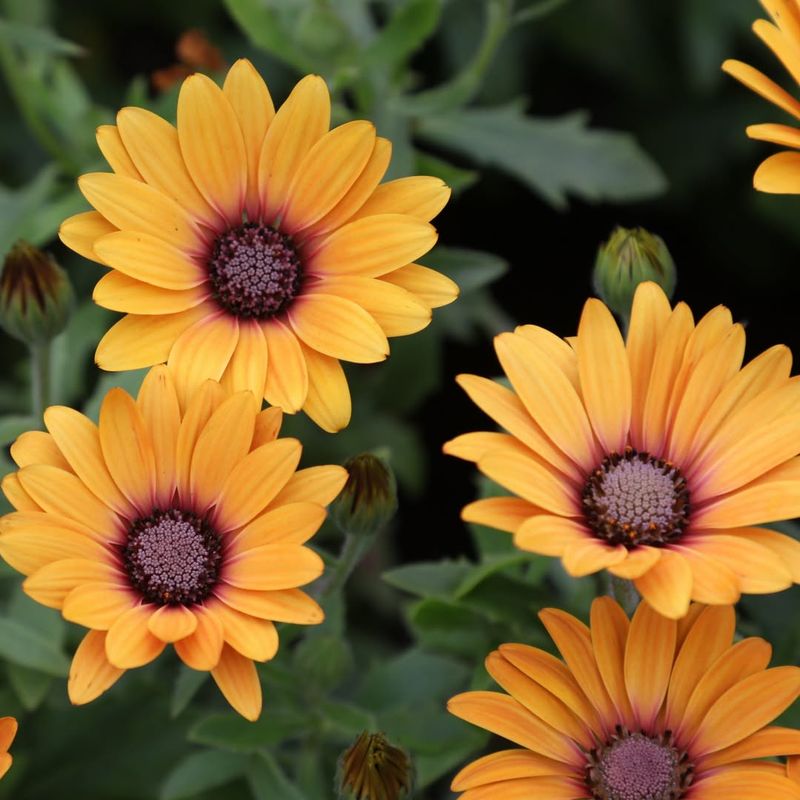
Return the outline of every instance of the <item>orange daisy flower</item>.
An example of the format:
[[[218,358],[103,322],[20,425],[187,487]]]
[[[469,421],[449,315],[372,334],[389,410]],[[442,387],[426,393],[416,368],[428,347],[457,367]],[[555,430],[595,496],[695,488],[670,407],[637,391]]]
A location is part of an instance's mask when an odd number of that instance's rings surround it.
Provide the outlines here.
[[[240,60],[230,69],[222,89],[201,73],[185,79],[178,99],[177,128],[143,108],[123,108],[115,125],[98,128],[98,144],[114,172],[82,175],[78,185],[95,211],[79,214],[62,223],[60,239],[78,253],[111,268],[95,287],[95,302],[127,315],[110,329],[97,347],[96,361],[103,370],[128,370],[166,362],[174,373],[181,407],[204,379],[218,380],[231,391],[246,390],[291,414],[302,409],[323,429],[335,432],[348,424],[351,410],[349,389],[339,360],[370,364],[388,357],[388,337],[411,334],[429,325],[432,308],[454,301],[459,289],[449,278],[414,262],[433,246],[438,236],[429,222],[445,206],[451,192],[439,178],[411,177],[380,184],[390,160],[391,146],[368,121],[351,121],[330,131],[330,99],[326,83],[316,75],[301,80],[277,112],[264,82],[247,60]]]
[[[478,376],[462,375],[457,379],[475,403],[509,433],[482,432],[463,435],[445,444],[445,452],[476,463],[484,474],[518,496],[482,499],[463,508],[463,519],[512,532],[518,548],[560,558],[569,574],[580,577],[605,568],[620,578],[633,579],[639,592],[663,615],[683,617],[691,599],[710,604],[734,604],[742,593],[777,592],[800,580],[800,542],[756,525],[800,516],[800,378],[790,378],[791,353],[784,345],[771,348],[742,368],[746,334],[725,307],[717,307],[695,324],[690,309],[681,302],[673,310],[661,288],[645,282],[636,291],[627,343],[605,304],[592,298],[584,306],[577,337],[566,342],[542,328],[527,324],[495,338],[496,352],[514,390]]]
[[[18,728],[18,724],[15,718],[7,716],[0,718],[0,779],[6,774],[12,765],[13,759],[8,751],[17,733]]]
[[[494,753],[467,765],[455,778],[451,787],[465,800],[520,800],[542,796],[552,800],[719,800],[723,798],[755,800],[798,800],[800,786],[786,776],[786,765],[763,759],[800,752],[800,731],[768,725],[800,695],[800,668],[790,666],[767,669],[771,656],[771,645],[757,637],[733,643],[735,620],[733,608],[694,606],[682,621],[668,620],[643,601],[630,621],[617,603],[605,596],[594,601],[591,612],[591,628],[557,608],[542,610],[540,617],[564,660],[525,644],[504,644],[486,658],[486,670],[507,693],[476,691],[455,696],[447,706],[453,714],[522,747]]]
[[[746,132],[749,137],[794,149],[781,152],[766,159],[758,168],[754,176],[754,185],[757,190],[771,193],[788,194],[800,194],[800,142],[800,129],[791,125],[770,123],[747,126]],[[800,83],[800,2],[796,0],[760,0],[774,22],[760,19],[753,24],[753,30],[773,53],[794,81]],[[753,91],[796,119],[800,121],[800,101],[758,70],[747,64],[737,60],[730,59],[723,62],[722,69]]]
[[[321,557],[304,545],[326,518],[325,506],[337,495],[348,476],[342,467],[322,466],[296,471],[302,448],[296,439],[276,439],[281,419],[280,409],[257,410],[257,401],[248,390],[228,395],[216,381],[204,381],[181,412],[172,376],[164,365],[150,370],[135,401],[122,389],[111,389],[102,403],[98,426],[73,409],[55,406],[45,412],[46,431],[25,432],[12,446],[11,453],[20,470],[5,477],[1,488],[17,511],[0,518],[0,556],[27,577],[22,588],[37,602],[61,610],[64,618],[91,629],[75,653],[68,682],[69,699],[79,705],[93,700],[114,684],[125,671],[151,662],[171,643],[186,666],[210,672],[229,703],[247,719],[257,719],[261,708],[261,688],[253,661],[269,661],[279,648],[275,622],[318,624],[324,615],[316,602],[297,588],[316,579],[324,571]]]

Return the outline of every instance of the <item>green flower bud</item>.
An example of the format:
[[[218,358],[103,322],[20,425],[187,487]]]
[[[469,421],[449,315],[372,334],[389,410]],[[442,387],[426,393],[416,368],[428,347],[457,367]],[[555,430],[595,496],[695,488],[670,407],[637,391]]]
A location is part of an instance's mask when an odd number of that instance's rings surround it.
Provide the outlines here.
[[[64,329],[67,323],[73,302],[73,291],[66,272],[60,267],[52,256],[24,241],[20,241],[15,244],[6,257],[0,277],[0,325],[8,334],[31,345],[38,345],[49,341]]]
[[[410,758],[404,750],[389,743],[382,733],[371,734],[364,731],[340,758],[337,779],[340,800],[401,800],[410,796],[413,782],[413,771]]]
[[[629,317],[636,288],[641,282],[652,281],[658,284],[671,299],[676,280],[675,265],[665,243],[660,237],[640,228],[630,230],[617,226],[607,242],[599,247],[594,269],[594,286],[596,291],[610,309],[623,318]]]
[[[393,517],[397,508],[397,497],[396,480],[393,472],[386,461],[372,453],[364,453],[349,460],[343,465],[350,475],[342,491],[331,508],[331,516],[344,533],[359,536],[369,536],[379,533]]]

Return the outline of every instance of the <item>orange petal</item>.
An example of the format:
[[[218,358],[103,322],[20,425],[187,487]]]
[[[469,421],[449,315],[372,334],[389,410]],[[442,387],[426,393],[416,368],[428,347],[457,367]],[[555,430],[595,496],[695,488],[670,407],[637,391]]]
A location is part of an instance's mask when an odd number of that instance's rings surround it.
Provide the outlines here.
[[[118,128],[113,125],[101,125],[96,130],[96,140],[99,148],[112,170],[117,174],[142,181],[142,177],[134,164],[123,143]]]
[[[759,71],[740,61],[730,59],[723,62],[722,69],[733,77],[758,94],[788,113],[800,119],[800,103],[785,91]]]
[[[94,250],[94,245],[97,240],[109,233],[113,232],[118,229],[96,211],[78,213],[70,217],[61,224],[58,233],[61,242],[80,255],[92,261],[102,261]]]
[[[512,533],[517,532],[524,523],[535,514],[541,512],[536,506],[520,498],[512,497],[493,497],[474,501],[464,506],[461,512],[461,517],[464,521],[487,526]],[[523,549],[527,549],[521,539],[516,539],[515,544]],[[562,518],[552,518],[557,521]]]
[[[268,504],[286,484],[295,471],[300,459],[302,448],[298,440],[290,438],[284,438],[266,444],[247,454],[232,470],[221,487],[217,501],[215,524],[221,532],[237,529],[245,525],[265,509]]]
[[[196,620],[197,626],[194,633],[185,638],[176,641],[174,645],[176,652],[186,665],[195,670],[206,671],[213,669],[219,662],[224,644],[223,627],[221,622],[214,612],[201,605],[195,605],[192,610]]]
[[[278,590],[298,587],[309,583],[319,577],[324,569],[324,564],[319,556],[309,548],[290,544],[276,544],[254,548],[227,561],[222,575],[223,580],[239,588],[259,591],[264,590]]]
[[[632,580],[640,577],[651,569],[660,559],[663,549],[646,546],[640,546],[628,551],[626,559],[615,565],[610,566],[608,569],[610,573],[618,577],[628,580]]]
[[[585,791],[581,781],[573,773],[573,777],[551,776],[542,776],[503,781],[485,785],[468,790],[460,796],[461,800],[493,800],[498,797],[504,800],[527,800],[532,797],[546,797],[550,800],[572,800]]]
[[[248,524],[235,538],[232,543],[232,551],[238,553],[267,544],[280,543],[304,544],[315,534],[325,520],[326,514],[324,507],[314,503],[300,502],[283,505],[266,512]]]
[[[718,766],[750,759],[800,754],[800,731],[793,729],[774,726],[762,729],[731,746],[710,754],[702,759],[702,769],[712,769]]]
[[[82,705],[90,702],[100,696],[118,680],[124,672],[110,664],[105,653],[106,632],[91,630],[85,636],[74,654],[68,680],[68,694],[71,704]]]
[[[261,713],[262,701],[261,685],[253,662],[237,653],[231,646],[225,645],[218,663],[210,672],[220,690],[233,709],[248,720],[255,721]]]
[[[3,478],[0,482],[0,486],[5,497],[15,510],[20,511],[42,511],[42,508],[33,499],[23,487],[16,473],[10,473]]]
[[[300,342],[308,372],[308,393],[302,410],[318,425],[324,430],[330,433],[335,433],[347,427],[350,421],[352,408],[349,386],[343,369],[339,361],[306,346]]]
[[[379,186],[354,217],[356,219],[368,216],[388,213],[405,214],[423,221],[428,222],[438,215],[447,203],[451,194],[450,188],[439,178],[428,176],[411,176],[390,181]]]
[[[225,641],[239,653],[246,658],[262,662],[272,659],[277,652],[279,644],[278,634],[272,621],[241,613],[223,602],[216,601],[210,609],[222,623]]]
[[[290,589],[274,591],[256,591],[241,589],[228,585],[218,589],[219,597],[223,602],[244,614],[262,619],[306,625],[319,624],[324,620],[324,612],[317,602],[299,589]]]
[[[766,141],[786,147],[800,148],[800,131],[795,127],[787,125],[770,123],[747,126],[746,131],[747,136],[755,140]]]
[[[201,73],[194,73],[183,82],[178,99],[177,124],[181,152],[193,181],[207,201],[233,226],[241,224],[247,188],[247,153],[241,129],[233,107],[221,89],[209,78]]]
[[[274,508],[285,504],[299,502],[309,502],[316,503],[324,507],[329,505],[338,495],[347,481],[348,473],[343,467],[329,465],[325,466],[312,467],[299,470],[290,478],[286,485],[272,501],[269,507]]]
[[[458,285],[448,277],[430,268],[417,264],[409,264],[382,276],[381,280],[405,289],[414,295],[431,308],[436,308],[450,304],[458,297],[460,291]]]
[[[777,194],[796,194],[800,192],[800,153],[792,151],[785,151],[771,156],[759,165],[754,176],[754,187],[760,191]]]
[[[677,631],[677,626],[675,622],[660,615],[646,602],[642,602],[633,616],[625,650],[625,663],[624,668],[625,684],[633,711],[644,731],[652,729],[667,692],[675,654]]]
[[[110,563],[85,559],[70,558],[55,561],[40,568],[23,582],[23,591],[38,602],[49,607],[59,609],[63,606],[66,596],[78,586],[86,583],[123,584],[124,578]]]
[[[62,608],[62,615],[69,621],[97,630],[109,630],[116,621],[131,609],[137,607],[139,602],[134,592],[126,587],[105,582],[81,583],[65,597]]]
[[[15,463],[20,467],[38,464],[47,464],[73,473],[72,468],[64,456],[50,433],[43,431],[28,431],[17,437],[10,449],[10,454]]]
[[[281,428],[283,417],[283,413],[281,409],[277,407],[270,407],[259,412],[256,416],[255,428],[251,445],[251,449],[255,449],[260,446],[269,442],[273,441],[277,438]]]
[[[721,605],[737,603],[741,595],[740,581],[735,572],[718,559],[710,557],[705,553],[696,547],[687,547],[677,544],[670,548],[680,554],[688,563],[692,573],[692,587],[691,591],[692,599],[700,603],[707,603],[711,605]]]
[[[582,541],[567,546],[562,557],[562,563],[568,574],[574,577],[582,577],[618,564],[625,560],[628,552],[625,547],[621,545],[613,546],[597,539],[587,537]]]
[[[106,637],[106,654],[111,664],[123,669],[130,669],[142,666],[152,661],[163,651],[165,643],[153,635],[149,630],[149,621],[158,607],[151,605],[136,605],[124,613],[113,623]]]
[[[204,286],[182,290],[170,290],[157,287],[129,277],[120,272],[112,270],[97,283],[91,296],[97,305],[114,311],[147,315],[157,315],[175,313],[195,307],[207,299],[209,292]]]
[[[722,797],[731,798],[745,798],[749,800],[800,800],[800,786],[783,775],[770,768],[778,765],[766,764],[755,764],[729,767],[705,776],[692,784],[691,794],[692,800],[717,800]]]
[[[163,605],[150,615],[147,621],[147,627],[150,633],[162,642],[171,643],[184,639],[194,633],[198,625],[196,616],[188,607],[181,605]]]
[[[681,554],[668,548],[661,548],[660,558],[654,565],[635,580],[636,588],[656,611],[671,619],[677,619],[685,615],[688,610],[692,594],[692,571],[690,565]]]
[[[264,395],[268,403],[280,407],[285,413],[294,414],[302,408],[307,398],[309,381],[307,365],[300,342],[288,326],[276,319],[272,319],[262,327],[267,345],[269,363]]]
[[[268,364],[268,352],[265,338],[260,324],[255,321],[240,320],[238,341],[221,380],[223,387],[230,393],[249,390],[259,402],[264,395]]]
[[[573,772],[567,765],[526,750],[514,749],[489,754],[472,762],[463,768],[453,779],[451,787],[453,791],[461,792],[498,781],[546,775],[569,775]]]

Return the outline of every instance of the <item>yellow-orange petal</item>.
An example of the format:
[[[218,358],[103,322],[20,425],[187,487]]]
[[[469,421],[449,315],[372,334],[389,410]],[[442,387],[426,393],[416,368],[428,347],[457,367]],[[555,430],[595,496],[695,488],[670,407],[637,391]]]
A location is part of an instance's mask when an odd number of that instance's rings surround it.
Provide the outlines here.
[[[80,255],[92,261],[101,261],[100,257],[94,252],[94,244],[102,237],[118,229],[95,210],[74,215],[62,222],[58,232],[61,242]]]
[[[428,176],[411,176],[393,180],[378,186],[375,191],[354,217],[359,218],[372,215],[388,213],[407,214],[423,221],[428,222],[438,215],[447,203],[451,194],[451,189],[439,178]]]
[[[165,241],[142,232],[125,230],[109,233],[96,240],[94,248],[103,262],[131,278],[161,288],[178,291],[186,291],[199,287],[207,282],[207,274],[193,260]]]
[[[675,622],[660,615],[646,602],[642,602],[634,613],[626,644],[624,670],[625,684],[633,711],[643,729],[648,731],[653,726],[667,693],[675,652],[677,636],[677,626]]]
[[[319,427],[330,433],[335,433],[349,425],[352,409],[351,398],[347,379],[341,364],[337,359],[330,357],[308,347],[300,342],[308,372],[308,392],[302,409]]]
[[[771,726],[762,729],[728,747],[708,755],[702,759],[702,769],[711,769],[715,767],[747,759],[762,758],[800,754],[800,730],[775,726]]]
[[[800,153],[792,151],[785,151],[771,156],[759,165],[754,175],[754,186],[757,190],[769,193],[782,194],[795,194],[800,193]]]
[[[72,468],[64,456],[50,433],[43,431],[26,431],[15,440],[10,449],[10,454],[15,463],[21,468],[26,466],[38,464],[47,464],[69,472],[73,472]]]
[[[141,175],[147,183],[175,201],[191,215],[213,229],[222,225],[223,221],[216,210],[204,199],[190,175],[182,154],[177,131],[173,125],[147,109],[135,107],[127,107],[120,110],[117,115],[118,127],[127,150]]]
[[[4,477],[0,483],[0,488],[8,501],[16,511],[43,511],[40,505],[33,500],[31,496],[23,487],[16,473],[10,473]]]
[[[241,528],[262,512],[284,486],[295,471],[300,459],[302,447],[298,439],[282,438],[266,444],[247,454],[231,471],[219,490],[214,520],[219,531],[224,532]]]
[[[272,621],[306,625],[319,624],[325,619],[324,611],[315,600],[299,589],[291,589],[268,591],[257,591],[241,589],[228,585],[219,590],[219,597],[226,604],[246,615]]]
[[[583,401],[595,434],[607,453],[623,452],[627,440],[632,410],[632,395],[630,371],[625,346],[617,324],[608,308],[600,300],[590,299],[585,304],[578,329],[578,365]]]
[[[758,70],[740,61],[730,59],[723,62],[722,69],[733,77],[758,94],[788,113],[800,119],[800,103],[788,93]]]
[[[239,588],[259,591],[264,590],[279,590],[298,587],[310,583],[321,575],[324,569],[324,562],[315,552],[307,547],[290,544],[274,544],[254,548],[230,559],[225,565],[222,575],[223,580]]]
[[[273,441],[277,438],[281,428],[283,417],[283,413],[281,409],[277,407],[270,407],[260,411],[256,416],[255,427],[251,445],[251,449],[255,449],[260,446],[269,442]]]
[[[717,558],[711,557],[705,552],[697,547],[685,546],[679,543],[671,548],[685,559],[689,565],[692,575],[692,584],[691,593],[692,599],[700,603],[706,603],[712,605],[734,604],[739,600],[741,593],[740,580],[736,573]]]
[[[536,506],[520,498],[503,496],[481,499],[468,504],[462,508],[461,517],[464,521],[491,527],[501,530],[514,533],[532,516],[540,512]]]
[[[662,549],[646,546],[639,546],[628,551],[626,559],[608,568],[609,572],[618,577],[628,580],[636,579],[648,571],[660,560]]]
[[[108,562],[74,558],[55,561],[40,568],[23,582],[23,589],[28,596],[48,607],[60,609],[66,596],[76,587],[85,583],[110,583],[123,584],[123,576]]]
[[[449,278],[441,273],[427,267],[417,264],[409,264],[380,277],[383,281],[405,289],[414,295],[431,308],[436,308],[450,304],[459,296],[460,290],[457,284]]]
[[[375,129],[371,122],[356,120],[344,124],[327,133],[313,145],[298,166],[289,186],[281,218],[281,228],[294,236],[319,220],[336,206],[355,182],[367,164],[375,145]]]
[[[453,791],[461,792],[498,781],[546,775],[569,775],[573,773],[570,767],[562,763],[527,750],[514,749],[492,753],[467,764],[453,779],[451,787]]]
[[[307,75],[295,86],[287,99],[277,111],[267,130],[260,153],[258,169],[259,190],[263,218],[268,223],[272,222],[284,204],[290,184],[303,159],[315,143],[327,132],[330,125],[330,96],[324,80],[317,75]]]
[[[223,695],[233,708],[246,719],[254,721],[259,717],[262,705],[262,696],[261,687],[254,663],[241,655],[229,645],[224,645],[218,664],[211,671],[212,676]]]
[[[66,620],[97,630],[109,630],[116,621],[127,612],[138,605],[138,599],[131,590],[124,586],[101,582],[81,583],[66,595],[61,611]]]
[[[492,452],[517,452],[523,455],[532,456],[532,452],[514,437],[507,434],[492,432],[472,432],[470,433],[462,434],[447,442],[442,447],[443,453],[468,461],[477,462],[486,455]]]
[[[308,293],[295,300],[288,312],[287,317],[295,334],[308,347],[331,357],[357,363],[372,363],[384,360],[389,355],[389,345],[385,334],[372,316],[355,302],[334,294]]]
[[[279,506],[270,510],[254,519],[236,536],[231,545],[232,551],[238,553],[267,544],[282,543],[303,544],[313,536],[325,520],[326,514],[325,509],[316,503],[299,502]]]
[[[147,618],[147,628],[151,634],[164,643],[173,643],[192,635],[197,628],[197,618],[191,609],[182,605],[163,605]]]
[[[211,670],[219,663],[224,643],[223,627],[221,622],[214,612],[202,605],[197,605],[192,608],[196,621],[196,629],[192,634],[174,643],[175,650],[183,662],[192,669],[203,671]]]
[[[268,365],[268,350],[262,327],[258,322],[241,319],[238,324],[238,341],[220,382],[229,393],[248,390],[259,400],[264,396]]]
[[[346,275],[359,275],[363,277],[379,277],[409,264],[429,251],[436,242],[438,235],[433,226],[409,216],[400,214],[381,214],[364,218],[348,223],[313,245],[305,254],[310,274],[323,276]]]
[[[128,314],[108,330],[99,343],[95,355],[95,361],[100,368],[109,371],[122,371],[142,368],[165,362],[177,338],[185,331],[208,314],[205,303],[185,311],[173,314],[153,316]]]
[[[209,296],[209,290],[203,286],[188,289],[178,290],[165,289],[135,279],[113,269],[99,280],[93,291],[92,298],[98,306],[116,311],[146,315],[155,315],[175,313],[197,306]]]
[[[145,516],[154,508],[156,466],[153,446],[150,434],[135,401],[122,389],[112,388],[106,395],[101,406],[99,418],[99,435],[104,458],[115,483],[132,504]]]
[[[692,571],[689,564],[681,553],[662,547],[659,559],[654,565],[635,580],[636,588],[653,608],[661,614],[670,619],[677,619],[685,615],[688,610],[692,594]]]
[[[223,484],[249,451],[255,425],[256,405],[251,393],[244,391],[226,398],[212,413],[197,437],[191,458],[190,492],[196,507],[205,510],[216,503],[222,491]],[[203,403],[198,409],[198,413],[207,409]],[[187,438],[192,431],[187,427]]]
[[[573,800],[584,791],[580,781],[577,777],[553,776],[546,776],[513,779],[485,785],[468,790],[460,796],[461,800],[492,800],[496,798],[504,800],[527,800],[532,797],[546,797],[550,800]]]
[[[74,655],[70,669],[67,689],[70,702],[75,705],[82,705],[90,702],[104,693],[124,674],[124,670],[117,668],[110,664],[105,653],[106,632],[90,630],[83,638]]]
[[[153,635],[149,629],[149,620],[157,609],[155,605],[137,604],[116,619],[108,631],[106,638],[106,654],[110,663],[118,668],[129,669],[140,667],[154,660],[164,649],[165,643]]]
[[[258,191],[258,170],[261,148],[268,128],[275,114],[273,102],[265,82],[248,59],[238,59],[227,73],[223,87],[223,91],[235,113],[241,129],[247,158],[247,182],[246,207],[249,219],[257,219],[260,209],[260,199]]]
[[[285,486],[271,502],[270,507],[274,508],[284,504],[299,502],[309,502],[316,503],[324,507],[329,505],[338,495],[348,479],[348,472],[340,466],[326,465],[301,469],[294,473]]]
[[[749,800],[800,800],[800,786],[784,775],[771,768],[779,765],[767,764],[745,765],[721,769],[704,776],[693,784],[691,797],[695,800],[717,800],[722,797],[731,798],[738,797]]]
[[[302,408],[307,398],[309,382],[307,365],[300,342],[289,326],[274,318],[262,326],[268,352],[268,369],[264,396],[268,403],[280,407],[285,413],[294,414]]]
[[[269,620],[248,615],[240,612],[223,602],[216,600],[209,604],[209,610],[216,615],[222,624],[224,637],[227,644],[234,648],[238,653],[247,658],[262,662],[272,659],[277,652],[279,644],[278,635],[273,622]]]
[[[578,520],[574,520],[547,514],[539,513],[524,521],[515,533],[514,542],[517,547],[537,553],[541,555],[561,557],[568,548],[581,545],[587,541],[591,541],[591,534],[584,524]]]
[[[595,538],[586,537],[583,541],[567,545],[562,558],[563,565],[568,574],[574,577],[582,577],[618,564],[625,560],[627,556],[627,549],[622,545],[614,546]]]
[[[130,178],[108,173],[90,173],[79,177],[78,186],[90,204],[112,224],[121,230],[149,234],[169,243],[186,253],[201,253],[205,250],[206,236],[196,224],[194,220],[178,203],[147,184]]]
[[[772,123],[750,125],[746,127],[746,132],[747,136],[753,139],[769,142],[787,147],[800,148],[800,130],[795,127],[787,125]]]
[[[116,174],[142,181],[142,177],[124,146],[118,128],[113,125],[101,125],[96,130],[96,139],[98,147],[111,168]]]

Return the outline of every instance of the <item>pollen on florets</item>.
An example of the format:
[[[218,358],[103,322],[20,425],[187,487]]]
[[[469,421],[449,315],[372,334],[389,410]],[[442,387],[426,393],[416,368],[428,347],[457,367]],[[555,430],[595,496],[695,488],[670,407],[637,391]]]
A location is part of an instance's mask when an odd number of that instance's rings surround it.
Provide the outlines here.
[[[192,513],[176,509],[164,511],[157,510],[150,517],[138,519],[131,527],[122,554],[125,567],[133,587],[139,591],[146,600],[160,605],[191,604],[200,602],[208,596],[218,579],[222,555],[222,540],[205,520]]]
[[[236,317],[263,320],[282,313],[299,293],[302,281],[302,270],[300,258],[290,238],[269,226],[252,221],[227,231],[217,237],[208,264],[208,272],[214,298],[221,307]]]
[[[675,465],[629,447],[622,455],[616,453],[609,455],[589,477],[583,491],[583,506],[588,525],[597,536],[615,545],[622,544],[631,547],[639,545],[662,545],[680,537],[686,528],[689,517],[689,495],[686,481]]]

